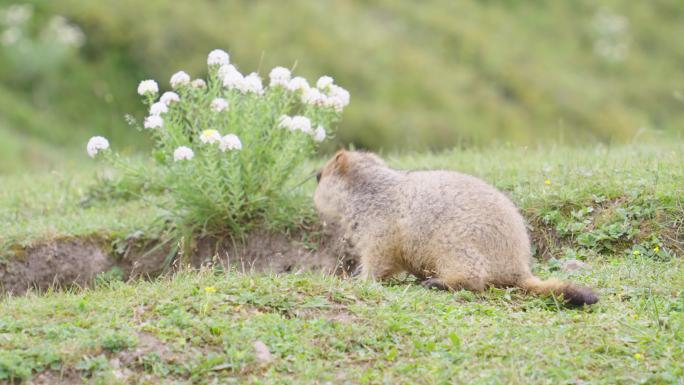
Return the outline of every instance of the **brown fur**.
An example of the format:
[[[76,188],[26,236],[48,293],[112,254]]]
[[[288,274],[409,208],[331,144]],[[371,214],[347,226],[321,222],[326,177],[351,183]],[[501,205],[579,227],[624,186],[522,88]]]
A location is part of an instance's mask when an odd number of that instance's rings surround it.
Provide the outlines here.
[[[431,288],[481,291],[487,286],[517,286],[537,294],[562,296],[571,305],[595,304],[599,300],[590,289],[555,280],[541,281],[531,273],[529,265],[531,260],[530,243],[523,219],[511,201],[495,188],[474,177],[450,171],[426,171],[408,172],[391,169],[375,154],[342,150],[335,154],[319,173],[319,183],[314,196],[315,205],[323,220],[337,223],[360,257],[362,278],[382,280],[402,271],[407,271],[425,280],[424,285]]]

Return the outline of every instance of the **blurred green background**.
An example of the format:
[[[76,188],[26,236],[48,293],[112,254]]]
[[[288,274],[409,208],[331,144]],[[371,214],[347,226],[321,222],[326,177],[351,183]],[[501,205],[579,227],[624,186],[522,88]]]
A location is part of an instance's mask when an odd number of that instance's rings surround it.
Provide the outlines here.
[[[265,79],[273,65],[296,66],[295,73],[315,82],[319,75],[330,74],[353,95],[333,147],[348,144],[378,150],[434,150],[456,146],[482,146],[491,144],[610,143],[681,138],[684,124],[684,3],[680,0],[624,1],[534,1],[492,0],[432,1],[390,0],[290,1],[52,0],[21,2],[2,0],[0,15],[0,173],[50,167],[66,159],[85,160],[84,143],[94,134],[108,136],[117,150],[128,148],[131,152],[145,148],[145,136],[127,125],[123,116],[130,112],[139,122],[146,113],[135,91],[140,79],[155,78],[166,91],[169,77],[180,68],[197,78],[206,74],[206,55],[212,48],[225,48],[242,73],[258,70]]]

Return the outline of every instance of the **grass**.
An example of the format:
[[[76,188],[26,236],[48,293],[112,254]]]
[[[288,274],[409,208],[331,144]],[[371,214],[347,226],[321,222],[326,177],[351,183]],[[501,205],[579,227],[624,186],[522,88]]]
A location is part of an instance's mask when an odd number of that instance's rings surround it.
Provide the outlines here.
[[[554,147],[535,148],[501,147],[485,151],[455,150],[438,154],[387,155],[389,163],[399,168],[451,168],[479,176],[508,192],[530,222],[538,253],[553,259],[535,264],[535,270],[541,277],[558,276],[598,289],[601,301],[586,309],[565,309],[555,299],[531,297],[516,289],[491,289],[481,294],[432,292],[409,281],[381,285],[312,274],[264,275],[214,271],[186,272],[152,281],[125,283],[103,277],[91,288],[0,299],[0,381],[49,380],[87,381],[94,383],[426,383],[633,383],[678,384],[684,376],[684,292],[683,227],[684,163],[681,142],[586,148]],[[151,235],[160,230],[165,211],[156,204],[166,199],[158,186],[133,195],[122,194],[114,183],[93,188],[95,165],[77,171],[0,177],[0,211],[1,243],[27,245],[57,238],[97,235],[117,238],[144,228]],[[557,260],[572,258],[585,260],[590,268],[571,273],[562,270]],[[252,344],[261,340],[273,356],[272,362],[259,360]],[[304,166],[304,174],[320,166],[322,159]],[[305,188],[311,192],[315,185],[309,180]]]
[[[578,148],[559,146],[533,148],[521,147],[496,147],[485,151],[471,150],[456,150],[433,154],[387,155],[388,163],[394,167],[410,169],[440,168],[457,170],[478,176],[508,192],[530,222],[541,228],[556,229],[574,225],[577,231],[559,235],[572,243],[580,231],[603,224],[609,226],[620,221],[620,215],[626,216],[634,230],[638,227],[647,230],[641,236],[651,235],[667,227],[670,245],[681,250],[684,237],[684,157],[680,143],[670,143]],[[0,176],[0,184],[6,187],[0,191],[0,225],[4,230],[0,237],[0,244],[18,243],[23,245],[63,237],[105,234],[120,236],[139,231],[150,232],[158,231],[158,219],[167,214],[157,205],[166,198],[158,193],[165,187],[157,185],[153,177],[147,183],[153,187],[141,193],[130,195],[121,192],[131,187],[120,184],[97,185],[95,175],[109,173],[94,162],[83,160],[87,166],[64,166],[66,171],[47,173]],[[322,159],[303,166],[302,174],[308,175],[324,163]],[[578,218],[577,212],[588,207],[596,208],[592,215]],[[304,194],[312,194],[316,182],[310,180],[305,183]],[[595,214],[604,213],[609,209],[622,212],[606,218],[597,218]],[[617,234],[617,238],[633,241],[638,234]],[[312,216],[313,207],[302,207],[302,216]]]
[[[26,246],[36,243],[62,238],[94,236],[125,238],[129,233],[137,231],[149,232],[153,230],[164,213],[157,204],[164,197],[141,195],[133,199],[92,199],[97,173],[94,166],[88,165],[72,172],[49,172],[30,174],[17,174],[0,177],[0,185],[4,186],[0,193],[0,223],[3,230],[0,236],[0,245],[18,244]],[[0,260],[4,256],[0,252]]]
[[[482,294],[433,292],[411,283],[380,285],[313,275],[242,275],[235,273],[186,273],[152,282],[110,283],[94,289],[5,299],[0,304],[0,379],[31,377],[32,373],[50,370],[54,377],[83,378],[94,383],[365,383],[518,383],[677,384],[684,378],[684,261],[680,258],[658,263],[640,256],[594,262],[591,270],[574,274],[552,273],[598,288],[602,302],[588,309],[565,309],[552,299],[529,297],[517,290],[490,290]],[[270,363],[257,360],[252,344],[262,340],[274,358]],[[539,275],[549,275],[548,266],[537,266]]]

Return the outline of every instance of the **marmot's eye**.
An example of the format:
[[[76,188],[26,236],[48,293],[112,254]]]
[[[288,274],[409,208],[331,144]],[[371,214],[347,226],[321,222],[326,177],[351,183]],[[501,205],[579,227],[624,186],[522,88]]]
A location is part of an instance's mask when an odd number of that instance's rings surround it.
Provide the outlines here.
[[[317,171],[316,177],[317,183],[320,182],[322,172],[321,174],[321,171],[319,171],[318,173]]]

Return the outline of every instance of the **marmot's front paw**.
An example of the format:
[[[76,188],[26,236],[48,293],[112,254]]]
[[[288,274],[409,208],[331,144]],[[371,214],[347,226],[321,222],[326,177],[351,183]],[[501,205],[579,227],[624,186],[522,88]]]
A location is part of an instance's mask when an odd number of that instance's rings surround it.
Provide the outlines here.
[[[362,267],[360,263],[351,271],[351,276],[353,277],[357,277],[361,275],[362,271]]]
[[[422,282],[421,281],[421,285],[428,289],[441,290],[450,290],[450,287],[440,279],[438,278],[429,278]]]

